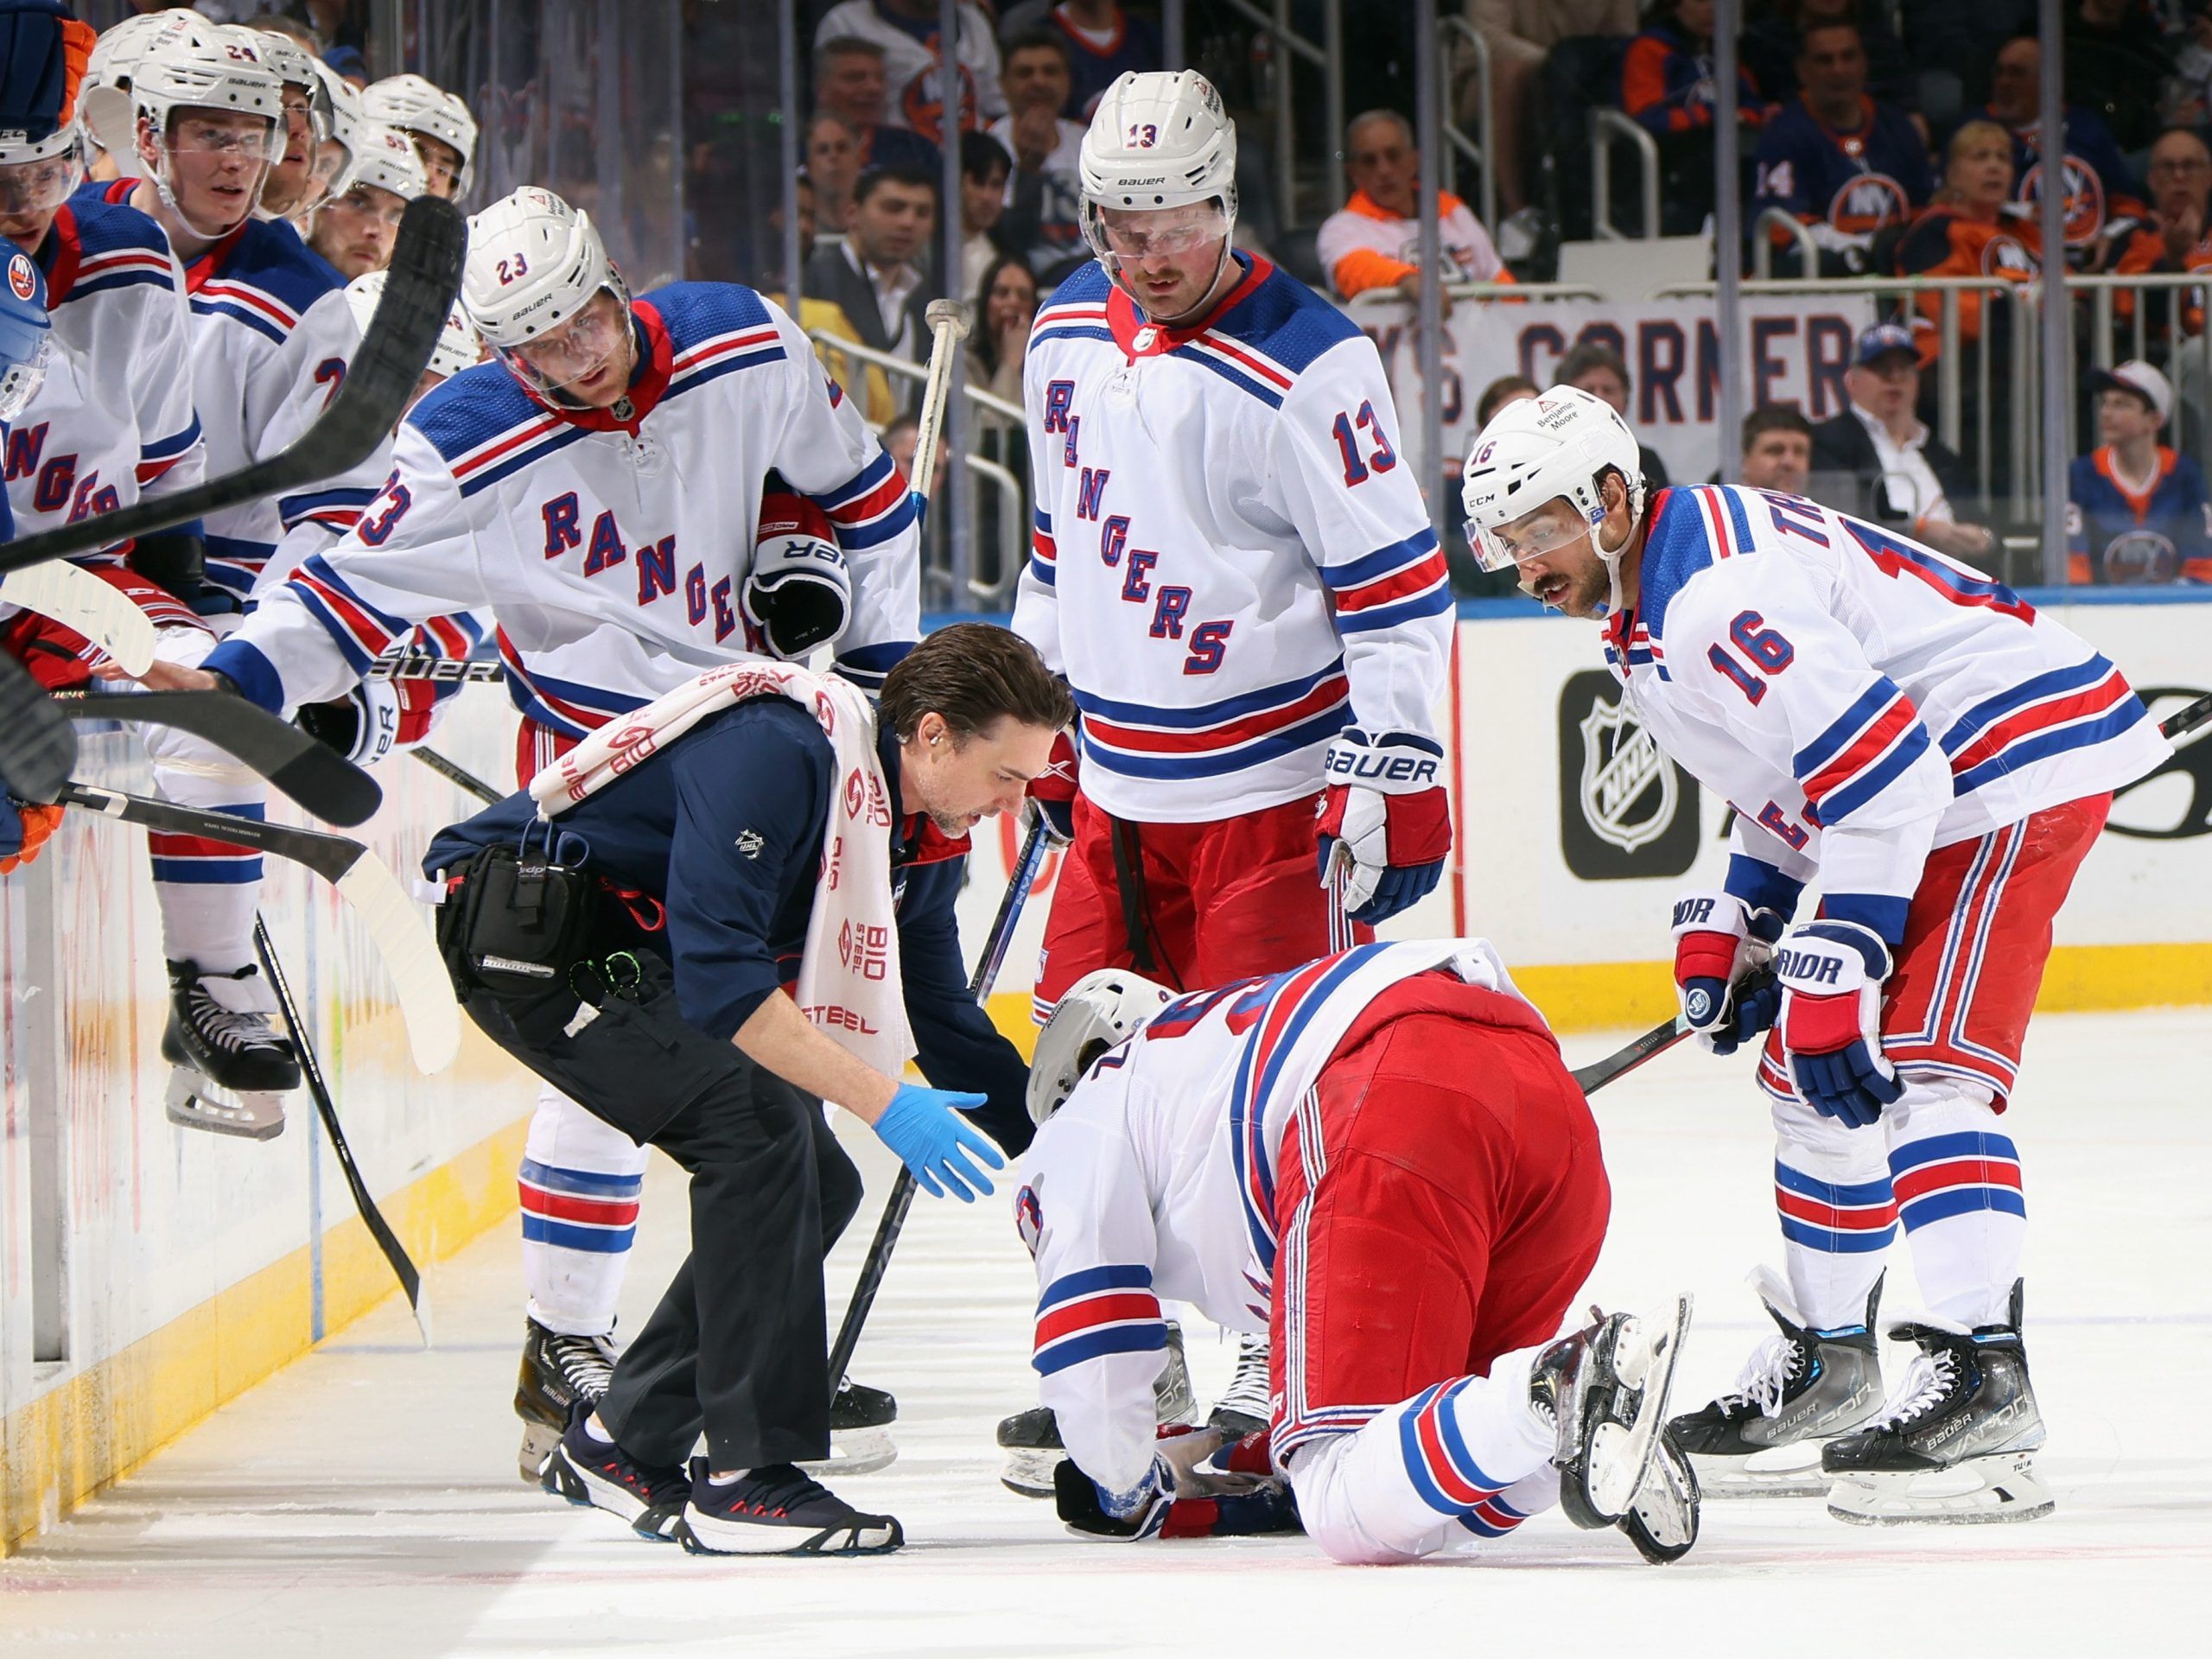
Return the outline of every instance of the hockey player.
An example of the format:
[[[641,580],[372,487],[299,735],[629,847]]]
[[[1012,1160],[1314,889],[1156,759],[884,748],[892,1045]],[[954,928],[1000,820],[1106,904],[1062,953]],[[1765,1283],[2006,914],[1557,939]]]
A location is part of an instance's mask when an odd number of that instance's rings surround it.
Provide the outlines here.
[[[466,103],[458,95],[440,89],[423,77],[410,73],[372,83],[361,92],[361,113],[367,121],[379,123],[400,131],[414,144],[422,162],[431,194],[449,200],[458,200],[473,182],[473,159],[479,129]]]
[[[474,218],[462,302],[499,361],[461,372],[420,403],[402,425],[391,483],[352,534],[274,590],[210,664],[270,709],[339,696],[413,623],[476,608],[496,613],[510,691],[524,714],[517,751],[523,779],[604,723],[748,651],[747,613],[766,619],[787,596],[798,606],[774,630],[783,649],[800,653],[835,634],[841,672],[872,691],[918,632],[917,513],[902,480],[784,312],[735,284],[678,283],[632,300],[588,219],[547,191],[522,189]],[[601,1377],[645,1163],[641,1148],[550,1091],[534,1118],[521,1176],[531,1306],[524,1393],[535,1402]],[[754,537],[729,529],[760,522],[762,482],[772,467],[824,511],[843,556],[849,608],[822,632],[821,604],[801,581],[753,593]],[[887,1395],[843,1413],[850,1427],[887,1417]],[[525,1469],[551,1448],[543,1435],[525,1445]]]
[[[1649,1560],[1675,1560],[1695,1541],[1697,1485],[1662,1428],[1688,1303],[1653,1321],[1618,1314],[1556,1341],[1562,1319],[1602,1245],[1611,1198],[1595,1124],[1548,1030],[1483,940],[1364,944],[1287,972],[1180,998],[1122,969],[1099,970],[1068,989],[1040,1034],[1027,1097],[1039,1124],[1014,1207],[1040,1286],[1033,1362],[1070,1451],[1056,1478],[1062,1516],[1084,1530],[1135,1538],[1281,1529],[1284,1507],[1270,1495],[1285,1471],[1306,1531],[1336,1560],[1396,1562],[1506,1534],[1557,1500],[1579,1527],[1620,1525]],[[1269,1435],[1231,1447],[1219,1431],[1155,1436],[1149,1374],[1158,1366],[1162,1296],[1186,1297],[1233,1327],[1272,1330],[1274,1411]]]
[[[321,203],[314,212],[307,243],[348,282],[369,273],[383,271],[390,264],[401,218],[409,201],[429,190],[426,175],[415,148],[395,129],[373,122],[362,122],[354,126],[353,159],[343,191]]]
[[[821,1103],[834,1100],[873,1128],[932,1196],[987,1194],[1001,1158],[958,1113],[1017,1150],[1029,1140],[1025,1068],[967,991],[952,912],[968,833],[986,817],[1017,809],[1074,707],[1030,646],[1002,628],[969,623],[936,631],[889,672],[878,714],[849,681],[783,664],[734,662],[697,677],[573,751],[522,794],[441,834],[424,861],[448,893],[439,931],[459,992],[486,1034],[626,1135],[664,1148],[691,1174],[691,1252],[593,1410],[575,1412],[545,1475],[548,1489],[624,1516],[646,1537],[677,1536],[695,1553],[861,1554],[896,1549],[902,1535],[894,1518],[855,1511],[796,1466],[830,1451],[822,1255],[858,1207],[859,1178],[825,1125]],[[532,954],[547,979],[512,974],[514,849],[541,830],[576,850],[550,879],[580,907],[593,883],[602,896],[574,938]],[[932,1088],[897,1082],[916,1050]],[[703,1431],[707,1455],[683,1466]]]
[[[316,169],[322,143],[332,130],[329,96],[315,67],[316,60],[292,37],[274,30],[253,30],[264,61],[278,75],[283,84],[282,123],[286,136],[283,153],[270,167],[260,194],[259,213],[266,218],[286,219],[302,211],[318,192]]]
[[[8,424],[23,411],[41,385],[52,356],[52,327],[44,282],[35,263],[14,244],[0,238],[0,270],[7,280],[0,284],[0,442],[4,440]],[[63,816],[60,807],[20,801],[10,791],[0,791],[0,876],[34,861]],[[16,531],[5,491],[0,491],[0,542],[13,540]],[[0,775],[9,769],[0,763]]]
[[[1675,907],[1675,971],[1685,1017],[1723,1053],[1766,1032],[1758,1076],[1777,1128],[1775,1189],[1788,1275],[1764,1292],[1782,1334],[1754,1355],[1738,1389],[1675,1425],[1710,1487],[1830,1488],[1830,1512],[1853,1522],[2024,1520],[2052,1506],[2031,1467],[2044,1435],[2022,1343],[2019,1262],[2025,1227],[2018,1154],[2002,1121],[2059,906],[2119,788],[2159,765],[2169,750],[2126,680],[2105,657],[2001,585],[1907,538],[1797,498],[1726,487],[1645,493],[1629,427],[1601,402],[1560,388],[1501,412],[1475,439],[1465,498],[1477,556],[1556,611],[1605,621],[1605,657],[1656,742],[1736,810],[1723,890],[1685,895]],[[1902,1222],[1928,1313],[1894,1330],[1920,1350],[1904,1381],[1880,1402],[1874,1319],[1884,1251]],[[1819,912],[1792,925],[1802,885],[1819,876]],[[1769,955],[1780,972],[1770,983],[1750,976]]]
[[[435,346],[406,406],[409,411],[429,391],[457,374],[486,360],[484,342],[458,299],[450,310]],[[382,300],[388,277],[386,270],[380,269],[360,275],[348,283],[345,293],[358,327],[365,335]]]
[[[1201,988],[1306,961],[1330,944],[1329,869],[1341,856],[1350,919],[1376,924],[1418,900],[1437,882],[1451,837],[1435,726],[1452,619],[1445,565],[1410,468],[1399,468],[1391,401],[1374,345],[1311,289],[1233,246],[1236,133],[1212,86],[1194,72],[1124,74],[1103,98],[1082,146],[1084,233],[1099,258],[1062,284],[1037,317],[1023,373],[1036,504],[1033,558],[1020,579],[1014,623],[1067,678],[1083,711],[1071,845],[1054,896],[1034,993],[1040,1021],[1065,987],[1099,966],[1132,966],[1180,988]],[[1247,1349],[1241,1377],[1256,1379],[1257,1352]]]
[[[9,434],[7,484],[20,527],[44,529],[194,484],[202,476],[206,449],[194,406],[189,320],[179,272],[162,231],[144,213],[87,190],[69,197],[81,176],[79,134],[52,111],[0,118],[0,228],[28,249],[43,270],[54,310],[57,360],[40,393]],[[172,1119],[189,1126],[270,1135],[282,1123],[282,1095],[298,1085],[297,1061],[270,1025],[251,938],[258,861],[196,837],[154,833],[148,837],[174,999],[162,1052],[175,1068],[168,1103]],[[196,586],[202,549],[197,524],[108,550],[83,562],[130,598],[157,627],[157,658],[165,664],[197,663],[214,639],[185,601]],[[145,739],[158,791],[172,801],[259,817],[266,785],[220,750],[201,741],[156,728]],[[7,645],[48,686],[73,686],[108,665],[103,655],[72,631],[25,613],[9,620]],[[16,62],[42,49],[29,29],[19,26],[10,43],[11,85]]]

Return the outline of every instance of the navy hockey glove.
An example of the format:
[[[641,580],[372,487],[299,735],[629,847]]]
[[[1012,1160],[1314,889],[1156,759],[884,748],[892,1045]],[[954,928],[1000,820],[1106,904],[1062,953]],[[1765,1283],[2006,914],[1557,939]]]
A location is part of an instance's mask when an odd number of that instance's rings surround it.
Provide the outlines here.
[[[1146,1539],[1249,1535],[1302,1530],[1287,1482],[1271,1479],[1244,1493],[1180,1497],[1176,1474],[1165,1458],[1157,1456],[1144,1478],[1132,1492],[1110,1495],[1070,1459],[1058,1462],[1053,1472],[1058,1516],[1073,1530],[1093,1535],[1134,1541]]]
[[[1783,938],[1775,957],[1783,995],[1778,1025],[1785,1064],[1801,1096],[1818,1111],[1854,1127],[1869,1127],[1903,1090],[1882,1050],[1880,1033],[1883,984],[1893,968],[1890,948],[1874,931],[1855,923],[1826,918],[1800,925]]]
[[[1347,855],[1351,861],[1343,901],[1351,921],[1376,925],[1417,903],[1437,886],[1452,841],[1440,745],[1433,739],[1400,732],[1372,735],[1349,728],[1331,742],[1325,756],[1325,787],[1317,827],[1319,880],[1328,886],[1332,859]]]
[[[1772,976],[1761,972],[1773,956],[1773,943],[1782,933],[1783,919],[1772,910],[1752,911],[1743,899],[1729,893],[1699,892],[1681,895],[1674,906],[1675,974],[1683,1017],[1706,1048],[1724,1057],[1770,1028],[1777,1016],[1782,994]]]
[[[958,1116],[961,1111],[985,1106],[988,1097],[982,1094],[946,1091],[902,1082],[889,1105],[873,1127],[879,1136],[899,1156],[921,1187],[933,1197],[944,1197],[948,1190],[966,1203],[993,1192],[992,1185],[974,1160],[979,1159],[991,1169],[1003,1169],[1005,1161],[992,1142]]]

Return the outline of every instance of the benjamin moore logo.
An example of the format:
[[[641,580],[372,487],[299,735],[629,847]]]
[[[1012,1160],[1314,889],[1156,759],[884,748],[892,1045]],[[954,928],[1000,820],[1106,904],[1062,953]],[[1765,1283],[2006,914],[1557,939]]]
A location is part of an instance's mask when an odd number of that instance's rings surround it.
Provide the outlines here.
[[[1561,693],[1559,720],[1561,847],[1567,867],[1579,878],[1593,880],[1675,877],[1688,871],[1698,853],[1699,795],[1695,781],[1662,753],[1621,696],[1617,680],[1604,671],[1585,671],[1571,676]]]

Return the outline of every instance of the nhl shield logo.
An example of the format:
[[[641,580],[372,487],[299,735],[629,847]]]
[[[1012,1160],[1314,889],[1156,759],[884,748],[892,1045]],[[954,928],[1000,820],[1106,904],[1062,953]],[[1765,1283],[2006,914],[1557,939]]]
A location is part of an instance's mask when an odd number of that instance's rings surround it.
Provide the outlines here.
[[[1677,804],[1675,773],[1633,714],[1622,702],[1599,699],[1580,723],[1584,748],[1579,793],[1585,819],[1599,837],[1628,854],[1657,838],[1672,824]]]

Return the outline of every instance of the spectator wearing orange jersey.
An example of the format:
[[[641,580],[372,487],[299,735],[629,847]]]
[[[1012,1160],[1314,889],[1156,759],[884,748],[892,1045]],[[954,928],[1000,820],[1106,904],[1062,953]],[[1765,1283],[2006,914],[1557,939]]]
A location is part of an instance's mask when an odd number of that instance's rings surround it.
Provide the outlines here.
[[[1662,165],[1662,233],[1695,233],[1712,210],[1713,183],[1712,132],[1718,90],[1712,56],[1715,0],[1660,0],[1643,31],[1631,42],[1623,64],[1620,99],[1622,110],[1653,134],[1659,146]],[[1748,68],[1738,65],[1737,96],[1739,127],[1754,130],[1765,119],[1769,108]]]
[[[1943,185],[1929,207],[1918,216],[1897,248],[1896,264],[1899,274],[1934,276],[2000,276],[2018,283],[2031,280],[2039,268],[2040,229],[2032,213],[2013,200],[2012,137],[1996,123],[1974,120],[1959,128],[1948,146]],[[1920,355],[1923,366],[1933,362],[1939,348],[1942,299],[1938,293],[1918,296]],[[1964,290],[1958,295],[1960,336],[1962,345],[1979,345],[1985,337],[1985,291]]]
[[[2151,146],[2145,174],[2152,202],[2145,223],[2133,228],[2111,266],[2115,273],[2124,275],[2212,270],[2212,217],[2208,217],[2208,203],[2212,201],[2212,150],[2194,129],[2180,126],[2166,129]],[[2166,337],[2171,332],[2166,321],[2178,302],[2182,329],[2192,335],[2202,332],[2203,304],[2200,290],[2190,289],[2177,291],[2150,290],[2145,297],[2152,339]],[[2134,292],[2124,289],[2115,296],[2116,315],[2125,321],[2133,317]]]
[[[2125,156],[2102,118],[2087,108],[2069,108],[2064,111],[2066,244],[2070,268],[2092,270],[2106,270],[2117,250],[2149,213]],[[2040,44],[2031,32],[2010,40],[1999,51],[1993,64],[1991,100],[1976,116],[2002,125],[2012,136],[2015,198],[2031,207],[2039,199],[2044,173],[2040,128]]]
[[[1419,159],[1411,124],[1395,111],[1376,110],[1359,116],[1349,124],[1345,137],[1346,174],[1355,189],[1347,205],[1324,221],[1318,234],[1317,252],[1334,291],[1342,299],[1379,289],[1395,289],[1409,302],[1418,302],[1424,276],[1418,265],[1420,232],[1418,208]],[[1442,282],[1513,283],[1484,226],[1464,201],[1449,193],[1439,193],[1439,214]],[[1440,314],[1448,318],[1453,306],[1448,292],[1440,289]]]

